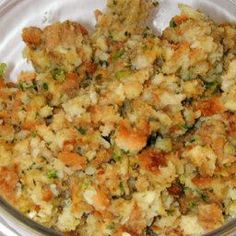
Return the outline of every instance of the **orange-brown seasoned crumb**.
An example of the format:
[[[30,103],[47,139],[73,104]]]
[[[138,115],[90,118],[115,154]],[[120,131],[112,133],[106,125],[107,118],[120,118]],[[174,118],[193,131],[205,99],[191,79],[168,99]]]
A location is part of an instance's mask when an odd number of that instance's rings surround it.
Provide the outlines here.
[[[31,46],[32,45],[37,46],[41,44],[42,38],[42,32],[39,28],[35,27],[27,27],[29,28],[24,28],[24,29],[22,33],[22,37],[23,41]]]

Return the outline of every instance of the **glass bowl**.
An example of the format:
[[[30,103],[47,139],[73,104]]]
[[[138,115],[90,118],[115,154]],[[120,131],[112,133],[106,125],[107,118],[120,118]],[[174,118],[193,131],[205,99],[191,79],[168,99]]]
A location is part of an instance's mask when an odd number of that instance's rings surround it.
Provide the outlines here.
[[[95,9],[105,9],[105,0],[49,0],[42,0],[38,1],[32,0],[0,0],[0,27],[1,31],[0,38],[0,61],[8,64],[7,78],[15,82],[20,71],[30,69],[31,67],[22,56],[22,52],[24,45],[21,39],[21,29],[27,26],[39,26],[43,27],[56,21],[62,21],[67,19],[79,21],[89,29],[92,30],[95,23],[95,19],[93,15]],[[161,33],[164,28],[168,26],[171,18],[178,13],[178,3],[184,3],[202,11],[216,21],[219,22],[229,21],[236,22],[236,0],[160,0],[160,6],[153,19],[152,24],[157,33]],[[47,236],[62,235],[62,234],[38,224],[27,218],[17,211],[5,201],[0,198],[0,235],[13,236]],[[232,219],[231,221],[213,232],[207,234],[207,236],[213,236],[236,235],[236,219]]]

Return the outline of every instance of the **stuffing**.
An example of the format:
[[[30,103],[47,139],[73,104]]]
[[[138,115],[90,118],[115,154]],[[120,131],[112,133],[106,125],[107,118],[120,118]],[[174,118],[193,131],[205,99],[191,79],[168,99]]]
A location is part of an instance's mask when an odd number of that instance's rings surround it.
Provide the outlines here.
[[[139,156],[139,158],[141,166],[142,167],[146,170],[158,175],[160,171],[160,167],[162,166],[166,166],[167,164],[166,156],[165,153],[157,152],[154,150],[148,149],[150,150],[144,150]]]
[[[203,147],[198,145],[183,153],[183,157],[188,158],[189,158],[192,163],[197,167],[200,169],[198,170],[204,174],[212,176],[214,172],[216,166],[215,165],[217,157],[216,156],[212,149],[208,147]]]
[[[117,146],[125,151],[136,152],[140,151],[146,145],[148,134],[148,126],[144,127],[146,128],[146,130],[136,129],[131,127],[131,126],[126,120],[120,122],[119,127],[117,131],[115,141]]]
[[[85,96],[81,95],[83,96],[79,96],[72,99],[63,104],[62,105],[62,106],[64,110],[70,119],[71,118],[77,117],[85,113],[87,107],[89,106],[90,102],[90,98],[88,96],[84,95]]]
[[[23,29],[22,38],[26,45],[24,56],[33,65],[35,72],[22,71],[16,85],[5,80],[6,63],[0,63],[0,195],[29,218],[47,227],[52,228],[66,235],[97,236],[110,235],[114,236],[187,235],[202,235],[220,227],[236,216],[236,192],[235,188],[236,158],[236,60],[235,56],[236,28],[233,23],[218,24],[200,12],[184,4],[179,4],[180,14],[173,17],[161,36],[157,36],[148,25],[148,18],[159,3],[155,0],[108,0],[106,12],[95,10],[96,26],[91,33],[78,22],[67,21],[54,23],[43,28],[29,27]]]
[[[80,221],[78,220],[80,219],[75,218],[72,213],[71,203],[67,203],[67,205],[63,208],[63,212],[62,213],[59,217],[57,222],[56,223],[57,227],[62,231],[70,231],[75,230]]]
[[[86,202],[91,205],[98,211],[103,211],[109,206],[110,202],[110,201],[106,194],[102,190],[96,189],[93,187],[92,187],[85,190],[83,195]]]
[[[132,2],[119,0],[115,1],[109,0],[107,3],[108,8],[106,14],[102,14],[99,10],[96,13],[98,25],[97,23],[97,33],[100,33],[102,31],[103,34],[107,33],[111,33],[112,37],[116,40],[122,40],[125,36],[125,32],[130,32],[128,33],[134,34],[142,30],[143,22],[147,20],[148,14],[152,7],[152,2],[150,1],[136,0]],[[140,28],[140,24],[142,25]]]
[[[86,158],[83,158],[85,157],[78,155],[80,154],[64,151],[58,154],[58,159],[64,163],[67,166],[75,170],[77,170],[84,169],[87,163]]]
[[[204,228],[208,231],[215,229],[220,226],[223,219],[223,217],[222,212],[219,206],[213,203],[213,204],[202,205],[198,207],[198,218],[199,222],[202,226]]]
[[[181,77],[185,80],[193,79],[200,75],[204,81],[208,81],[210,82],[217,79],[216,74],[220,75],[222,71],[222,66],[223,46],[220,42],[222,35],[219,37],[221,29],[212,21],[205,16],[200,12],[192,10],[191,8],[182,4],[180,6],[181,12],[180,16],[177,16],[172,19],[171,24],[163,33],[164,37],[169,41],[175,43],[171,55],[168,56],[163,68],[166,73],[174,73],[180,70]]]
[[[11,164],[6,166],[0,167],[0,171],[1,175],[0,180],[1,191],[1,195],[7,200],[9,199],[10,201],[15,202],[17,201],[17,198],[15,190],[16,190],[17,184],[19,180],[18,171],[18,166],[15,164]]]
[[[204,231],[204,229],[203,229],[198,221],[197,216],[185,215],[187,216],[182,216],[181,219],[180,226],[183,231],[185,235],[195,235],[193,234],[201,235]]]
[[[12,154],[10,150],[9,151],[7,147],[4,146],[6,145],[1,145],[0,148],[0,154],[1,152],[0,159],[0,166],[9,166],[7,165],[11,164],[12,158]]]
[[[90,61],[92,52],[89,41],[87,36],[88,32],[83,26],[78,23],[67,21],[61,23],[56,23],[49,26],[42,30],[38,28],[34,27],[24,28],[22,35],[23,41],[28,45],[25,51],[26,57],[30,60],[37,71],[46,71],[52,68],[61,68],[70,71],[79,66],[86,61]]]

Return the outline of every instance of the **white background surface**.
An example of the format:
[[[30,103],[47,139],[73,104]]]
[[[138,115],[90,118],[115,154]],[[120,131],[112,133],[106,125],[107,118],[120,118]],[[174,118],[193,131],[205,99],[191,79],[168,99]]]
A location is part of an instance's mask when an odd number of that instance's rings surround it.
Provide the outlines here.
[[[30,68],[22,57],[21,53],[24,46],[23,42],[21,40],[21,32],[22,28],[33,25],[43,27],[51,23],[59,20],[62,21],[67,19],[80,21],[83,24],[91,29],[95,23],[95,19],[93,13],[95,9],[104,9],[105,5],[105,0],[0,0],[0,62],[4,62],[8,64],[8,74],[11,80],[16,81],[17,75],[22,70]],[[161,0],[160,9],[157,13],[152,23],[154,28],[160,33],[169,23],[170,18],[178,13],[177,3],[180,2],[188,4],[196,8],[201,10],[214,19],[221,22],[227,20],[236,21],[236,7],[228,0]],[[32,233],[28,233],[9,221],[7,222],[21,233],[17,234],[10,230],[5,221],[0,216],[0,235],[12,236],[20,235],[27,236],[32,236]]]

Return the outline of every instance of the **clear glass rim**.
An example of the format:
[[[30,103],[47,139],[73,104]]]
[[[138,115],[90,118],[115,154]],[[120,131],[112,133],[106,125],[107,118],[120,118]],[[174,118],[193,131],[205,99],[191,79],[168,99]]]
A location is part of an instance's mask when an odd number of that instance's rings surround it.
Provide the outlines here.
[[[46,236],[60,236],[64,235],[64,234],[53,229],[52,228],[48,228],[34,221],[27,217],[17,210],[1,197],[0,198],[0,208],[6,211],[7,212],[9,217],[15,222],[12,223],[22,223],[27,231],[34,230],[36,234],[37,233]],[[204,236],[228,236],[231,234],[236,232],[236,218],[234,218],[227,223],[217,229],[213,231],[203,235]]]
[[[5,218],[6,216],[6,220],[11,220],[11,222],[17,225],[23,225],[22,230],[30,231],[28,232],[31,233],[32,229],[35,233],[47,236],[62,236],[63,234],[51,228],[48,228],[36,222],[29,218],[12,206],[4,199],[1,196],[0,199],[0,208],[6,213]],[[14,229],[9,229],[12,230],[16,230]]]
[[[229,236],[232,234],[232,235],[233,236],[232,232],[233,233],[235,233],[236,231],[236,220],[235,218],[231,220],[227,223],[215,230],[206,234],[203,235],[206,236]]]

